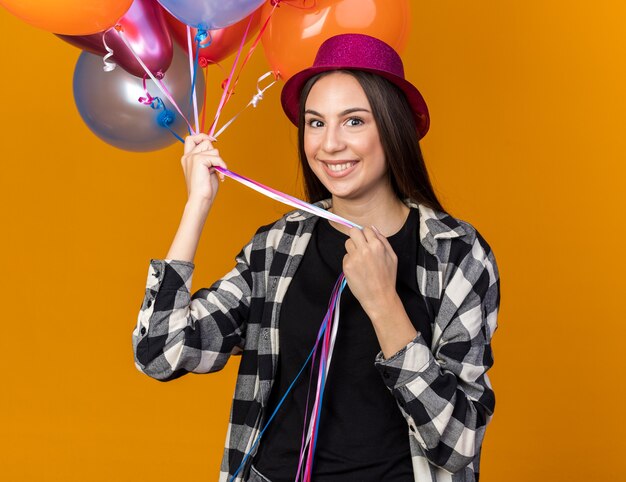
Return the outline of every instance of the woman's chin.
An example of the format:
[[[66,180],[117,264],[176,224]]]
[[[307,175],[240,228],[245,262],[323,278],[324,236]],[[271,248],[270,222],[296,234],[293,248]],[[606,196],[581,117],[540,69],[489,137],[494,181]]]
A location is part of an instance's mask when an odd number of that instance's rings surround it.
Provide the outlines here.
[[[335,189],[328,189],[334,199],[349,201],[354,201],[364,196],[358,192],[360,191],[353,189],[339,189],[333,188]]]

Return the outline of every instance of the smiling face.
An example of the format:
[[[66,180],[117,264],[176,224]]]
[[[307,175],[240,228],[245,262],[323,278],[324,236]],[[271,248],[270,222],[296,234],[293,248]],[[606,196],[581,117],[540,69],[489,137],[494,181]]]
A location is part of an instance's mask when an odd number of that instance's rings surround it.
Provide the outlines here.
[[[309,165],[315,175],[334,197],[353,200],[389,194],[392,190],[387,173],[387,166],[383,149],[370,104],[364,91],[357,79],[347,73],[335,72],[320,78],[312,87],[306,100],[304,124],[304,151]]]

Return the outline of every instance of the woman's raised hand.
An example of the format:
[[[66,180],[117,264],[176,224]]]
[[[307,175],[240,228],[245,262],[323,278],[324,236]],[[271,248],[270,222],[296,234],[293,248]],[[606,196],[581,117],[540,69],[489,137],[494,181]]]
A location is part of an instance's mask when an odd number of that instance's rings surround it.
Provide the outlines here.
[[[214,148],[211,141],[216,141],[205,133],[187,136],[185,140],[184,153],[180,160],[183,168],[189,200],[212,204],[216,196],[219,184],[218,174],[223,182],[224,176],[220,173],[216,172],[213,166],[219,166],[227,169],[226,165],[220,156],[218,149]]]

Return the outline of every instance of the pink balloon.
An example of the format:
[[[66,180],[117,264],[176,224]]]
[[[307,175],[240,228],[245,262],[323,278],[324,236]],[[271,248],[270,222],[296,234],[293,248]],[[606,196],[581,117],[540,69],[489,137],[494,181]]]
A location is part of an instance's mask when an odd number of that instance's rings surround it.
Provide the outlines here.
[[[122,28],[123,33],[134,51],[153,74],[160,72],[165,73],[171,64],[173,53],[172,40],[164,16],[164,12],[158,4],[151,0],[134,0],[130,8],[118,23]],[[144,77],[145,71],[124,43],[113,27],[103,32],[82,36],[56,35],[60,38],[77,47],[98,55],[103,56],[107,54],[103,41],[103,36],[109,47],[115,54],[107,60],[114,62],[130,73],[138,77]]]

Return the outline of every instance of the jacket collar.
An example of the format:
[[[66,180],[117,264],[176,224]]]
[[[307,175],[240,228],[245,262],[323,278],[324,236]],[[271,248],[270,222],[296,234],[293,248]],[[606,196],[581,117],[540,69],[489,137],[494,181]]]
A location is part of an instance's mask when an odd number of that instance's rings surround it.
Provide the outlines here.
[[[422,204],[407,198],[404,202],[408,207],[419,209],[420,224],[419,231],[421,244],[432,254],[435,255],[437,250],[437,239],[447,239],[462,236],[466,234],[464,227],[459,222],[459,220],[442,211],[434,210]],[[300,210],[296,210],[287,214],[286,220],[292,222],[299,222],[309,220],[316,222],[318,217],[313,214]],[[326,210],[332,207],[332,199],[326,199],[313,204]]]

